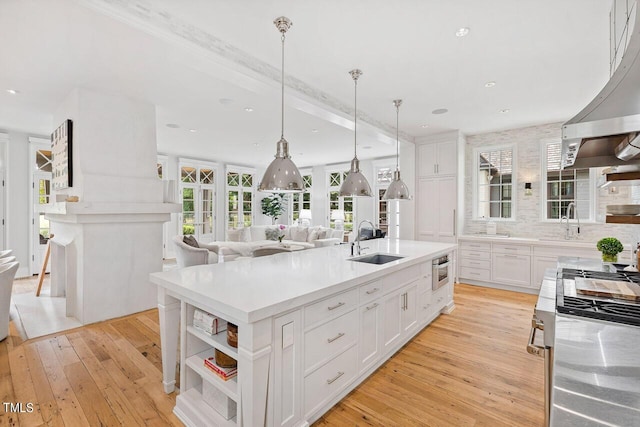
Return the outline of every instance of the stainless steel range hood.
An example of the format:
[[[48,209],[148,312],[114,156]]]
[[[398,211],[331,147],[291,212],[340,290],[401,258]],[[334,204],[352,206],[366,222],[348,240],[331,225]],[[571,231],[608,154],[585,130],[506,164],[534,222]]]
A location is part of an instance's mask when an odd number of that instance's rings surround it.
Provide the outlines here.
[[[640,164],[640,18],[638,9],[634,7],[635,20],[638,24],[634,26],[621,62],[609,81],[593,101],[574,117],[565,123],[562,128],[562,168],[586,168],[636,163]]]

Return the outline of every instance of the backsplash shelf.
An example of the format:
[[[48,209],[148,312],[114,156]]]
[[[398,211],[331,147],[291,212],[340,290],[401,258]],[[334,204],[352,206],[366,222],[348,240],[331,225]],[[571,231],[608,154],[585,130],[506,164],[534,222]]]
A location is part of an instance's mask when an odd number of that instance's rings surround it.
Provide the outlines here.
[[[640,216],[622,215],[607,215],[606,218],[606,223],[619,224],[640,224]]]

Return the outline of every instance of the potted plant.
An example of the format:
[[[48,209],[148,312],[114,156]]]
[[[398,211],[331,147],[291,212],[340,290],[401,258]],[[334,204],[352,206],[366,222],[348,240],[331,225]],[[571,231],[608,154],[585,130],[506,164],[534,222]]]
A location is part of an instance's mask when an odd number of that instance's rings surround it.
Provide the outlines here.
[[[263,198],[261,202],[262,210],[263,214],[272,218],[272,224],[275,224],[276,220],[280,217],[285,210],[287,205],[286,194],[282,193],[275,193],[267,196]]]
[[[605,237],[597,242],[597,248],[602,254],[602,258],[603,262],[617,262],[617,254],[623,251],[623,246],[617,238],[613,237]]]

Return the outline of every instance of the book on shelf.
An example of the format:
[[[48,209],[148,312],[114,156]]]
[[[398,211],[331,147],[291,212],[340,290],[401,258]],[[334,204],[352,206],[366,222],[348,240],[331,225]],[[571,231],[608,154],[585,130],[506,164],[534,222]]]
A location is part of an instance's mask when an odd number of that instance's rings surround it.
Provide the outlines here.
[[[210,335],[214,335],[218,333],[227,329],[227,322],[209,313],[199,309],[195,309],[193,317],[193,326],[197,329]]]
[[[225,368],[218,366],[215,362],[214,356],[204,359],[204,364],[207,368],[213,372],[221,378],[226,381],[236,376],[237,374],[237,367],[229,368]]]

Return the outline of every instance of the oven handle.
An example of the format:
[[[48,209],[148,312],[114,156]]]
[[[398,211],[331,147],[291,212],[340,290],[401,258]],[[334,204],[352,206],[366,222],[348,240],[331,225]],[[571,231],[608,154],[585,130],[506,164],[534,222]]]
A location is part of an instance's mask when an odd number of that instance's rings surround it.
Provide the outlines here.
[[[544,324],[539,321],[539,320],[534,318],[532,321],[532,325],[531,329],[528,343],[527,348],[527,352],[531,354],[540,356],[541,357],[545,357],[545,346],[539,346],[534,344],[536,331],[539,330],[544,330]]]
[[[433,264],[433,269],[436,270],[443,268],[448,267],[450,263],[450,261],[448,261],[442,264]]]

